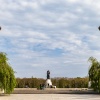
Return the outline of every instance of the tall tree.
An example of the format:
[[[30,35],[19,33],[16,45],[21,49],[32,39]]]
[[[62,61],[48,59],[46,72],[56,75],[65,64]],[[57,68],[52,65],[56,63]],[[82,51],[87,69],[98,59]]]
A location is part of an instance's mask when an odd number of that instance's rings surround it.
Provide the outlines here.
[[[96,58],[92,57],[90,57],[89,60],[91,63],[89,71],[89,81],[91,81],[91,87],[96,91],[100,92],[100,62],[98,62]]]
[[[5,93],[9,93],[10,94],[13,90],[16,85],[16,80],[13,69],[12,68],[8,62],[8,59],[6,53],[2,52],[0,52],[0,87],[3,91],[3,88]]]

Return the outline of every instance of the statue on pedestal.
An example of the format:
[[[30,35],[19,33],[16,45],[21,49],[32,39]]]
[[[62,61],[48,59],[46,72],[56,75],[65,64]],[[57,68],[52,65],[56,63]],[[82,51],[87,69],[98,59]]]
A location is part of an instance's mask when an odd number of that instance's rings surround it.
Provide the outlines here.
[[[45,84],[46,88],[50,88],[52,85],[52,83],[50,77],[50,71],[48,69],[47,74],[47,78]]]
[[[45,88],[56,88],[56,86],[54,86],[53,87],[52,82],[50,78],[50,71],[48,69],[47,74],[47,78],[45,84]]]

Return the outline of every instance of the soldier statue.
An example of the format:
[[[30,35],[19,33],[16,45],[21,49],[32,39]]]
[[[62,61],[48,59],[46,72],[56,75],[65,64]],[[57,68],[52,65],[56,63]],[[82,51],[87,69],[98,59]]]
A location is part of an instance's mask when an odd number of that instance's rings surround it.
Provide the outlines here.
[[[50,71],[48,69],[47,74],[47,79],[50,79]]]

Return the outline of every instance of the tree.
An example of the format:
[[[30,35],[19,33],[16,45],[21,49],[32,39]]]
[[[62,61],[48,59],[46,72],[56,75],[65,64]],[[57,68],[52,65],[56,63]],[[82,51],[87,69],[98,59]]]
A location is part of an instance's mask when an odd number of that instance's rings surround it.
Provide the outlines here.
[[[0,52],[0,87],[3,91],[4,88],[4,92],[9,94],[13,91],[15,86],[16,86],[16,79],[14,75],[14,72],[12,68],[8,62],[7,54],[3,52]]]
[[[90,57],[89,60],[91,63],[89,71],[89,81],[91,82],[91,86],[94,90],[99,92],[100,94],[100,62],[98,62],[96,58],[92,57]]]

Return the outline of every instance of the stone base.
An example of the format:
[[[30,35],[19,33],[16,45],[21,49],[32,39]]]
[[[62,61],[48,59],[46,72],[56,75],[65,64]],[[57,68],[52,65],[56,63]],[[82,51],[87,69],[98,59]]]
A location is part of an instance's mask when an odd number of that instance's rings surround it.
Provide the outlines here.
[[[4,88],[3,90],[1,90],[3,89],[0,89],[0,94],[4,93]]]
[[[47,79],[45,83],[45,87],[48,88],[52,87],[52,84],[51,79]]]

